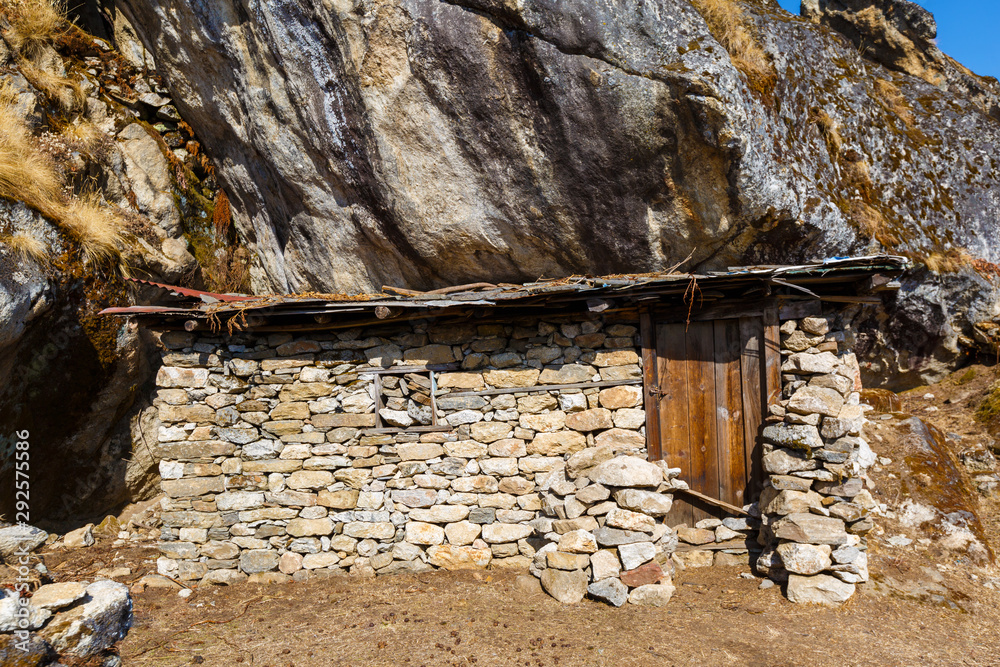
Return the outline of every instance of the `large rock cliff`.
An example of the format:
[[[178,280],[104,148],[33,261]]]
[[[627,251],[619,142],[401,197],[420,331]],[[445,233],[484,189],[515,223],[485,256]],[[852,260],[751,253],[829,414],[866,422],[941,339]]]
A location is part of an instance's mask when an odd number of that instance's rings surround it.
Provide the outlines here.
[[[957,96],[972,100],[994,119],[1000,120],[1000,86],[995,78],[978,76],[942,52],[936,45],[937,26],[933,15],[916,3],[904,0],[802,0],[801,11],[803,16],[814,22],[829,26],[846,36],[863,54],[890,69],[911,75],[948,90]]]
[[[583,1],[429,0],[248,1],[116,0],[116,13],[129,21],[149,49],[185,117],[199,130],[218,161],[219,174],[234,202],[234,220],[256,252],[258,290],[373,290],[384,284],[429,287],[487,279],[512,281],[579,272],[598,273],[663,269],[694,251],[690,267],[717,268],[751,262],[787,263],[810,258],[886,249],[928,262],[933,270],[910,281],[893,315],[923,339],[899,345],[906,358],[880,355],[872,369],[886,381],[917,368],[931,374],[957,357],[957,331],[997,314],[994,288],[973,269],[973,260],[999,261],[1000,168],[996,159],[1000,130],[989,95],[967,95],[934,76],[918,77],[885,67],[887,48],[859,50],[837,32],[789,14],[770,1],[690,0]],[[927,16],[913,17],[908,53],[926,75],[941,53],[929,53]],[[883,34],[906,1],[853,2],[879,6]],[[807,15],[839,28],[824,3],[806,2]],[[996,82],[962,74],[987,92]]]

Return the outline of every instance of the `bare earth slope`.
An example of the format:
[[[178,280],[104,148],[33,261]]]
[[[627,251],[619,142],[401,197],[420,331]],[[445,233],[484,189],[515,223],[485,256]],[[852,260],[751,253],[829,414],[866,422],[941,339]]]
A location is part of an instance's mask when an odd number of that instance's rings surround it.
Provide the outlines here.
[[[660,609],[612,608],[589,601],[568,608],[542,594],[531,596],[518,592],[510,574],[479,576],[467,573],[391,577],[370,582],[334,581],[266,588],[248,587],[198,591],[185,602],[174,593],[152,592],[137,600],[137,623],[120,649],[127,665],[181,666],[203,657],[205,664],[242,664],[311,667],[339,665],[605,665],[752,665],[757,666],[994,665],[997,634],[996,594],[982,599],[982,613],[968,614],[929,604],[865,594],[846,608],[835,610],[795,606],[780,596],[778,589],[757,590],[756,582],[738,578],[736,568],[720,568],[717,572],[692,571],[676,578],[678,590],[668,607]]]

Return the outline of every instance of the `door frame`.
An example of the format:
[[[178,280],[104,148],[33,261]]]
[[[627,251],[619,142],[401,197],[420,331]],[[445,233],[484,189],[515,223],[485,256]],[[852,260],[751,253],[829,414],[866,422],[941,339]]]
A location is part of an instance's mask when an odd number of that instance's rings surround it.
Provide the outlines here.
[[[776,298],[750,302],[732,302],[691,311],[686,307],[669,307],[647,306],[640,310],[640,330],[643,372],[643,389],[646,425],[647,460],[663,460],[660,426],[660,411],[656,344],[658,324],[758,317],[763,321],[762,351],[759,369],[755,369],[760,375],[760,395],[758,401],[747,395],[747,385],[741,382],[744,402],[745,440],[753,439],[744,446],[758,453],[761,446],[759,427],[755,434],[745,427],[754,420],[754,416],[747,414],[746,406],[755,404],[761,407],[760,423],[761,428],[767,416],[767,407],[778,401],[781,394],[779,320],[795,318],[800,307],[784,309]],[[749,486],[744,502],[752,502],[762,489],[764,473],[760,466],[760,456],[753,456],[748,463]]]

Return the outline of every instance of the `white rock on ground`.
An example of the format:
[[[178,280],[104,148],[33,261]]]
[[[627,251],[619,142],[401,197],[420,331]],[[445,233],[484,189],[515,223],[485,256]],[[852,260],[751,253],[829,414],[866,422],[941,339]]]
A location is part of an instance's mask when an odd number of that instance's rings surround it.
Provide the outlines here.
[[[86,595],[86,585],[80,582],[64,582],[45,585],[38,588],[31,597],[31,605],[42,609],[57,610],[70,605]]]
[[[223,569],[209,571],[202,580],[204,583],[216,585],[231,585],[241,583],[248,579],[248,575],[235,570]]]
[[[93,529],[95,525],[91,523],[78,529],[71,531],[64,536],[63,541],[64,546],[68,548],[82,548],[92,546],[94,543]]]
[[[823,574],[811,576],[805,576],[790,574],[787,587],[787,595],[789,600],[794,603],[809,603],[829,606],[838,605],[848,600],[854,593],[856,588],[854,584],[845,582],[836,577]]]
[[[651,606],[658,607],[665,606],[670,600],[676,588],[670,584],[647,584],[636,588],[631,591],[628,600],[629,603],[641,606]]]
[[[18,594],[0,589],[0,632],[9,633],[19,629],[19,622],[20,618],[17,614],[19,609]],[[43,626],[53,614],[49,609],[42,609],[29,604],[26,608],[27,610],[25,618],[28,623],[28,629],[34,630]]]
[[[607,578],[602,580],[594,582],[588,586],[587,590],[590,595],[595,598],[606,602],[616,607],[622,606],[627,600],[629,596],[628,587],[616,578]]]
[[[32,526],[9,526],[0,529],[0,558],[9,559],[16,551],[23,550],[29,552],[33,551],[42,545],[48,538],[48,533]]]
[[[60,653],[87,659],[109,648],[126,636],[133,622],[132,609],[132,600],[127,587],[123,584],[108,580],[102,580],[89,585],[83,603],[59,613],[47,624],[40,634]]]

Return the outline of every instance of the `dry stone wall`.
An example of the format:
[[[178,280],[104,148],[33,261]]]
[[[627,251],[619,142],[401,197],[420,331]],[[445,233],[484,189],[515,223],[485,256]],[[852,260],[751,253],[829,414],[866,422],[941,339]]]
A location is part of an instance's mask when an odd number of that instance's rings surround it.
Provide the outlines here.
[[[165,493],[159,573],[183,580],[229,583],[252,577],[258,580],[300,579],[346,572],[365,574],[476,567],[529,568],[550,536],[584,516],[603,525],[606,511],[586,513],[614,493],[616,499],[631,487],[611,488],[582,474],[607,461],[628,460],[651,466],[659,477],[648,493],[667,483],[658,467],[646,463],[640,360],[634,324],[593,319],[564,325],[545,321],[481,325],[423,322],[391,328],[342,331],[294,338],[290,335],[209,337],[173,332],[163,334],[163,365],[157,374],[162,487]],[[413,431],[431,424],[430,374],[413,371],[375,376],[371,372],[438,364],[454,366],[435,373],[437,420],[447,431]],[[565,386],[597,382],[627,384],[578,388]],[[397,433],[371,432],[376,427],[399,427]]]
[[[762,434],[765,488],[749,515],[674,527],[665,523],[676,490],[686,485],[665,462],[647,462],[640,357],[635,323],[591,319],[573,323],[535,321],[500,324],[429,322],[292,337],[288,334],[210,337],[174,332],[163,334],[163,364],[157,376],[162,488],[165,493],[159,573],[179,579],[219,583],[300,579],[346,572],[364,575],[442,569],[504,567],[530,570],[552,596],[569,603],[590,596],[610,603],[665,604],[670,598],[672,568],[747,561],[749,551],[759,572],[785,584],[793,602],[844,602],[868,576],[865,538],[873,504],[863,476],[875,457],[861,435],[864,418],[857,362],[833,316],[787,321],[781,326],[783,398],[773,406]]]
[[[765,547],[757,561],[758,569],[777,581],[787,582],[787,596],[793,601],[837,605],[853,596],[857,584],[868,581],[866,533],[874,526],[868,512],[875,506],[866,485],[865,471],[875,462],[875,456],[862,435],[866,407],[860,404],[860,372],[855,355],[845,345],[850,336],[837,329],[835,316],[786,321],[781,325],[783,400],[770,408],[772,422],[763,429],[764,448],[763,465],[769,480],[759,499],[762,524],[758,541]]]
[[[576,603],[587,595],[615,606],[628,602],[648,606],[664,606],[673,594],[671,557],[678,543],[678,533],[663,521],[673,505],[672,491],[684,484],[676,479],[681,469],[670,469],[664,461],[649,462],[630,456],[612,458],[610,453],[595,457],[586,450],[571,457],[563,474],[549,481],[550,490],[562,497],[562,503],[550,508],[532,523],[541,539],[530,569],[540,580],[545,591],[563,603]]]

